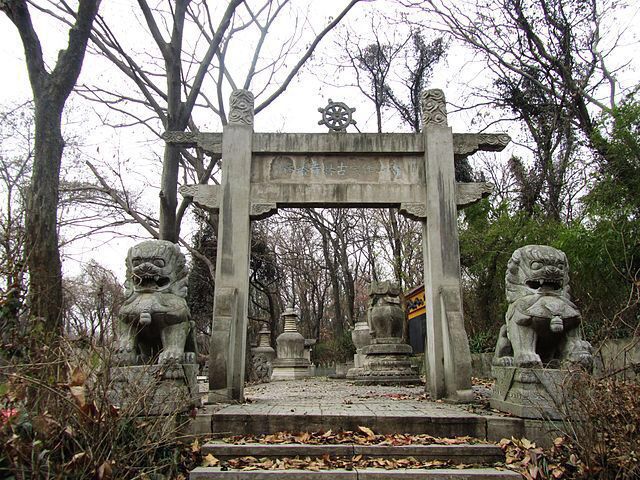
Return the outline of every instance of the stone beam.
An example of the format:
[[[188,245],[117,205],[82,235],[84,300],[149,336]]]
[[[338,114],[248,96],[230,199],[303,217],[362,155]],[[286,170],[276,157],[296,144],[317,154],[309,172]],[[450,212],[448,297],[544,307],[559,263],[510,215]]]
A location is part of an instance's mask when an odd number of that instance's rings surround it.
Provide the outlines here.
[[[291,154],[300,153],[341,153],[348,152],[352,154],[362,153],[391,154],[424,154],[424,138],[422,134],[324,133],[320,134],[304,133],[253,133],[253,153],[260,154],[272,153],[277,154],[287,153]],[[510,137],[503,133],[483,133],[479,134],[461,133],[453,133],[454,154],[458,158],[463,158],[480,151],[501,152],[510,142]],[[169,131],[164,133],[162,138],[168,143],[184,147],[199,147],[211,154],[220,154],[222,150],[222,133],[198,133]]]
[[[402,213],[413,219],[425,219],[427,214],[418,214],[425,211],[426,185],[412,185],[338,184],[265,184],[251,184],[251,220],[259,220],[276,213],[277,208],[292,207],[308,208],[313,207],[326,208],[331,207],[374,208],[399,207]],[[189,198],[199,207],[211,211],[217,211],[220,205],[221,193],[221,185],[187,185],[179,188],[182,197]],[[485,182],[471,183],[457,182],[456,187],[456,202],[459,209],[468,206],[489,195],[492,191],[493,185]]]

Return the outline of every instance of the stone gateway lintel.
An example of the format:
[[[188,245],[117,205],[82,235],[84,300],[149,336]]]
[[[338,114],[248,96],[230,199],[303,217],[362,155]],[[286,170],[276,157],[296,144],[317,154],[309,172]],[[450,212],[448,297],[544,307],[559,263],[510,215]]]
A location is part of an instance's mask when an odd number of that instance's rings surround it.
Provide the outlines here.
[[[322,134],[312,133],[253,133],[253,146],[252,150],[254,154],[326,154],[348,152],[355,154],[424,154],[424,139],[422,134],[406,133],[385,134],[363,133]],[[510,143],[510,137],[504,133],[453,133],[454,155],[458,158],[463,158],[480,151],[500,152]],[[220,155],[222,151],[222,133],[166,131],[162,137],[167,143],[186,148],[198,147],[210,154]]]
[[[277,208],[296,207],[336,207],[385,208],[392,207],[399,208],[401,214],[418,221],[426,219],[425,188],[418,185],[403,189],[392,185],[386,186],[369,184],[365,185],[331,184],[318,185],[298,184],[283,184],[279,185],[255,184],[252,187],[252,198],[250,210],[250,220],[260,220],[277,213]],[[217,185],[184,185],[178,190],[184,198],[190,198],[199,207],[216,213],[220,205],[221,186]],[[489,195],[493,190],[493,185],[485,182],[467,183],[457,182],[456,187],[456,202],[459,209],[464,208]]]

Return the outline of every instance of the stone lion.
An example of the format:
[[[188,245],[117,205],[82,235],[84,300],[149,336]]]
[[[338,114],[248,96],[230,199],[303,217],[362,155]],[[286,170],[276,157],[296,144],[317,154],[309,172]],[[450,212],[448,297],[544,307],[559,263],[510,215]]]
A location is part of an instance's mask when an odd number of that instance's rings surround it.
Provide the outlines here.
[[[588,369],[592,368],[592,357],[590,344],[582,339],[579,328],[581,316],[575,305],[571,302],[569,292],[569,267],[566,255],[561,251],[549,246],[539,245],[529,245],[515,250],[508,263],[505,280],[506,296],[509,306],[505,316],[506,324],[502,326],[496,347],[493,364],[497,366],[536,367],[546,366],[555,368],[562,363],[577,363]]]
[[[184,256],[177,245],[169,241],[157,240],[149,240],[136,245],[129,250],[126,261],[127,275],[125,286],[125,301],[119,312],[116,330],[116,355],[118,363],[128,365],[148,363],[157,357],[158,363],[195,363],[196,352],[193,324],[190,320],[190,313],[186,302],[188,273]]]

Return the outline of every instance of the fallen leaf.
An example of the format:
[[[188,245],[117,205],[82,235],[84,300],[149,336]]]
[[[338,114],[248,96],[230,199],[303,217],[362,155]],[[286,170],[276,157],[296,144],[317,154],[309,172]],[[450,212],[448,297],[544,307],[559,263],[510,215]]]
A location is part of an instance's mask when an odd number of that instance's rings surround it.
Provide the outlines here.
[[[535,448],[535,446],[536,446],[534,442],[532,442],[525,438],[522,438],[521,441],[523,448],[528,449]]]
[[[202,466],[205,467],[217,466],[220,463],[218,459],[211,454],[207,454],[203,459]]]
[[[369,440],[375,438],[375,434],[374,433],[370,428],[363,426],[358,426],[358,429],[366,435]]]
[[[97,479],[100,480],[107,480],[111,478],[112,476],[112,462],[107,460],[106,460],[98,467],[97,474]]]
[[[84,407],[86,404],[85,388],[84,385],[76,385],[68,387],[70,388],[71,395],[78,405],[80,407]]]
[[[85,384],[87,379],[86,373],[78,366],[76,366],[71,373],[69,385],[72,386],[80,386]]]
[[[198,453],[200,450],[200,445],[198,440],[197,437],[191,445],[191,451],[194,453]]]

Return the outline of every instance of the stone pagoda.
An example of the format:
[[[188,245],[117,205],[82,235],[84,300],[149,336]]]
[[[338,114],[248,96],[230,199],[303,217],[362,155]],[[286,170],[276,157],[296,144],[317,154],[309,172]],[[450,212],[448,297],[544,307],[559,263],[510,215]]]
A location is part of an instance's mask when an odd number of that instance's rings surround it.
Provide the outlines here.
[[[271,346],[271,332],[267,325],[264,325],[258,333],[259,336],[258,345],[251,350],[252,356],[252,381],[268,382],[270,379],[273,367],[273,361],[276,356],[276,352]]]
[[[309,376],[309,368],[310,364],[309,360],[305,358],[304,352],[305,338],[297,331],[297,322],[298,316],[296,312],[293,308],[289,308],[281,315],[284,319],[284,332],[277,337],[276,342],[277,346],[276,350],[277,354],[277,358],[272,362],[273,368],[271,379],[272,381],[304,378]]]

